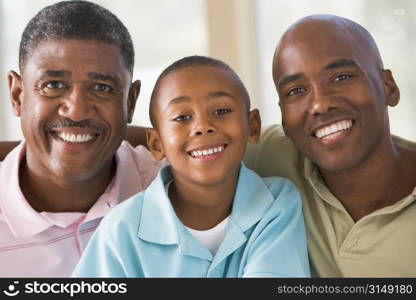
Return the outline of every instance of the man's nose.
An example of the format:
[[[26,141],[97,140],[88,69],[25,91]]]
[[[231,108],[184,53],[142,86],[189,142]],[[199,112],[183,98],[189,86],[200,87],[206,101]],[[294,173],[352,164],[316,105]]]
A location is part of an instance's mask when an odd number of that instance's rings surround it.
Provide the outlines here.
[[[337,108],[338,104],[337,96],[333,93],[329,87],[315,85],[312,89],[311,93],[309,95],[310,98],[309,103],[309,113],[313,115],[320,115],[325,114]]]
[[[61,104],[58,110],[59,115],[66,118],[70,119],[74,121],[80,121],[89,119],[93,117],[95,112],[95,107],[91,98],[91,97],[86,89],[80,86],[81,87],[73,87],[63,99]]]

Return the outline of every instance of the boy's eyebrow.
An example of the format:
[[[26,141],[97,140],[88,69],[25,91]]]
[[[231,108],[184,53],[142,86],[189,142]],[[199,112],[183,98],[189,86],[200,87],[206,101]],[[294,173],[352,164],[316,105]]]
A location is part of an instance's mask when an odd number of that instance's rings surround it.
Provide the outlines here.
[[[173,104],[177,104],[185,101],[189,101],[191,99],[188,97],[184,96],[181,96],[174,98],[170,100],[168,106],[172,105]]]
[[[213,98],[226,97],[230,98],[236,101],[236,99],[231,95],[223,91],[217,91],[215,92],[209,93],[207,97],[209,99]]]
[[[344,67],[358,67],[357,63],[355,61],[348,59],[340,59],[326,65],[323,69],[325,70],[329,70]]]
[[[227,93],[222,91],[215,91],[217,92],[212,92],[207,95],[207,99],[217,98],[222,97],[227,97],[233,99],[234,101],[238,101],[234,97]],[[177,104],[185,101],[189,101],[190,99],[189,97],[185,96],[180,96],[170,100],[168,106],[169,106],[173,104]]]

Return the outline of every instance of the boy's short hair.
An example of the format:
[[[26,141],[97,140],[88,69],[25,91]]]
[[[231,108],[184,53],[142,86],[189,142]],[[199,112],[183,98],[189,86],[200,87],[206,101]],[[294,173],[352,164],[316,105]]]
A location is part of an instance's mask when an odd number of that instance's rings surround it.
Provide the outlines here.
[[[46,7],[37,13],[29,22],[24,30],[21,39],[19,51],[19,67],[22,72],[26,60],[30,53],[40,42],[48,40],[63,40],[67,39],[86,40],[96,40],[111,44],[118,46],[127,68],[131,74],[133,73],[134,59],[134,47],[129,33],[127,29],[123,24],[113,13],[99,5],[86,1],[74,0],[72,1],[62,1]]]
[[[156,82],[151,95],[149,107],[149,112],[150,122],[154,128],[156,124],[154,113],[154,108],[156,100],[157,95],[161,81],[170,73],[184,69],[188,67],[195,66],[210,66],[220,68],[224,70],[230,74],[233,78],[240,86],[248,112],[250,109],[250,98],[248,93],[241,79],[231,67],[222,61],[211,57],[194,55],[195,56],[190,56],[184,57],[176,61],[163,70],[159,76]]]

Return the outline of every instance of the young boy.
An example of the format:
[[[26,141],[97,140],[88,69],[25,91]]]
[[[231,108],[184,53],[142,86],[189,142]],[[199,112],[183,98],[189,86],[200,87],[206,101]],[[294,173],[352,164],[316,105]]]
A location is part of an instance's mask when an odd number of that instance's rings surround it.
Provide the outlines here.
[[[172,64],[158,78],[151,97],[150,116],[153,128],[148,130],[148,146],[157,160],[166,157],[170,164],[161,169],[157,177],[146,190],[121,204],[105,217],[86,249],[73,275],[77,277],[309,277],[309,268],[303,218],[299,194],[294,185],[282,178],[270,178],[262,179],[245,167],[242,161],[247,141],[254,144],[259,138],[261,123],[258,110],[250,110],[249,96],[242,82],[232,69],[222,62],[208,57],[193,56],[184,58]]]

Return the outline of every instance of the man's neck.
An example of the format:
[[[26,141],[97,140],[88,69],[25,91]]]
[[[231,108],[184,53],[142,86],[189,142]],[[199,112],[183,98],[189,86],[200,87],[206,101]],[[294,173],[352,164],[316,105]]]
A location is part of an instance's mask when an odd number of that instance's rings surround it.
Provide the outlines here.
[[[25,160],[22,161],[19,171],[19,184],[22,191],[29,204],[38,212],[46,211],[49,212],[87,212],[104,192],[110,183],[115,173],[116,167],[116,163],[114,158],[92,177],[84,180],[75,181],[65,180],[52,176],[43,176],[42,172],[33,172],[28,166]]]
[[[355,222],[363,217],[381,208],[392,205],[410,194],[416,186],[416,151],[391,143],[391,146],[371,157],[356,168],[341,172],[335,173],[328,172],[324,170],[320,170],[325,182],[330,190],[340,201],[344,206]]]

